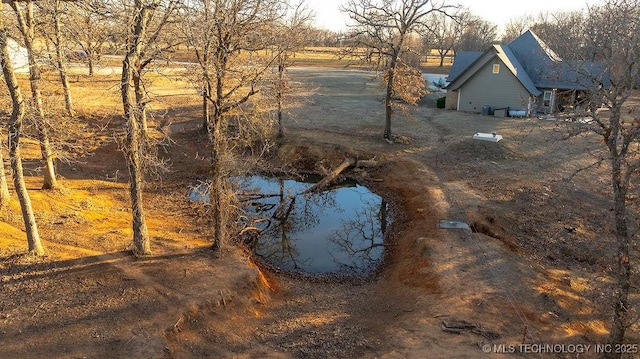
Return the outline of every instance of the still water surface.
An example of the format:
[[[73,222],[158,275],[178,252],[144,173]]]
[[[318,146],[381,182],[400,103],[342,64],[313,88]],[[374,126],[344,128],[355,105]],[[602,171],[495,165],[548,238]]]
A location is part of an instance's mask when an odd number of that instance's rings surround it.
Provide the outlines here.
[[[260,233],[251,238],[250,243],[254,251],[258,256],[271,265],[286,271],[310,274],[334,274],[352,276],[365,276],[371,273],[378,265],[384,253],[384,233],[389,220],[387,203],[379,196],[351,179],[335,185],[320,193],[302,193],[313,184],[313,180],[299,181],[287,178],[274,178],[258,176],[252,176],[234,180],[240,189],[242,202],[247,205],[247,217],[242,225],[256,227]]]

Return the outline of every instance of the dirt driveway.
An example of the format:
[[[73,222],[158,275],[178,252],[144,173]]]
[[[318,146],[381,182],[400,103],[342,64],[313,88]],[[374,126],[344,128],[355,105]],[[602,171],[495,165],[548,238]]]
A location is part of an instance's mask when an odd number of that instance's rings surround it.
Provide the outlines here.
[[[387,233],[388,254],[378,276],[365,283],[303,280],[259,269],[242,250],[230,248],[216,258],[207,249],[206,221],[186,198],[187,184],[206,175],[206,160],[201,156],[204,140],[197,130],[197,122],[180,117],[169,155],[175,170],[167,180],[149,186],[147,197],[155,256],[134,260],[123,251],[130,239],[125,184],[91,176],[96,163],[63,168],[66,189],[60,193],[33,192],[50,256],[38,262],[18,255],[23,245],[17,216],[3,213],[2,224],[8,234],[2,245],[0,308],[0,358],[96,357],[159,358],[223,357],[228,358],[388,358],[575,357],[574,353],[537,354],[531,344],[592,344],[605,342],[609,307],[607,299],[611,258],[611,236],[606,167],[583,172],[566,181],[576,170],[592,162],[601,143],[594,136],[561,141],[558,123],[533,119],[501,119],[434,109],[426,100],[409,119],[396,119],[392,130],[411,141],[391,145],[381,140],[382,96],[374,77],[367,72],[319,69],[291,69],[290,74],[305,90],[287,115],[287,140],[280,150],[280,160],[337,166],[346,155],[377,159],[381,166],[349,173],[390,202],[394,220]],[[123,166],[114,146],[102,146],[93,153],[108,174]],[[459,220],[472,225],[473,232],[437,229],[438,220]],[[499,144],[471,140],[473,133],[495,131],[505,137]],[[503,354],[495,352],[511,345],[531,352]],[[593,347],[580,358],[596,357]],[[640,343],[637,331],[629,339]],[[31,187],[38,187],[34,176]]]

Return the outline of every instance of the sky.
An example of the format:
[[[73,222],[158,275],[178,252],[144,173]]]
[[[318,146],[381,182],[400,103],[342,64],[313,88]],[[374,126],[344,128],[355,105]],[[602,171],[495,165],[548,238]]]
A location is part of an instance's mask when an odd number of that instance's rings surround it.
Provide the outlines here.
[[[543,0],[527,1],[523,2],[511,0],[449,0],[450,4],[458,3],[468,8],[475,14],[486,20],[490,21],[502,28],[510,19],[529,14],[534,16],[541,12],[554,12],[570,10],[580,10],[585,8],[588,3],[594,3],[595,0]],[[307,0],[308,6],[316,12],[316,26],[335,31],[345,30],[345,23],[349,19],[340,10],[341,5],[347,0]]]

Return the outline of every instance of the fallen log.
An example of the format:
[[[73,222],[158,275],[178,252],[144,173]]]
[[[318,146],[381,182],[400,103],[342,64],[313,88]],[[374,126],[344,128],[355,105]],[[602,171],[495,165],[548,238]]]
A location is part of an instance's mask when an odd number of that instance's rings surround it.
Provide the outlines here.
[[[346,169],[356,164],[357,160],[353,158],[346,158],[343,162],[328,175],[318,182],[301,193],[305,194],[312,192],[317,192],[321,190],[327,186]]]

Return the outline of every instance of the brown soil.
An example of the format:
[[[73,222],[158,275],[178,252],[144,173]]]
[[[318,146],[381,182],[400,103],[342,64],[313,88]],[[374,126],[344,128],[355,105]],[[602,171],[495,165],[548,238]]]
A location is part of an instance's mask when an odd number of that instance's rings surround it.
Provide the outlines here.
[[[608,327],[613,241],[606,165],[579,173],[571,182],[566,179],[593,160],[593,152],[602,146],[594,136],[557,141],[558,124],[534,119],[498,119],[435,109],[426,102],[416,109],[412,119],[396,119],[394,130],[407,144],[382,142],[380,91],[368,73],[331,70],[300,70],[291,72],[299,82],[315,89],[288,110],[287,138],[275,159],[308,168],[337,166],[346,156],[375,157],[382,165],[347,173],[390,201],[394,220],[387,233],[388,253],[378,275],[365,283],[299,279],[258,268],[245,250],[230,245],[216,256],[210,251],[206,209],[186,200],[190,185],[206,178],[205,139],[198,130],[198,98],[186,95],[184,83],[171,83],[182,94],[155,105],[159,113],[170,107],[171,111],[154,124],[174,140],[162,152],[173,170],[160,181],[150,181],[145,196],[154,256],[134,259],[127,250],[132,237],[122,156],[112,138],[119,121],[91,114],[116,108],[94,103],[86,109],[93,148],[79,161],[59,165],[64,189],[54,192],[40,191],[36,160],[30,161],[29,186],[48,256],[41,258],[28,257],[17,202],[0,212],[0,283],[0,358],[330,358],[439,358],[522,357],[518,354],[483,353],[483,344],[604,344]],[[113,96],[114,88],[82,78],[76,96],[99,103],[95,90],[103,87],[104,97]],[[469,322],[478,329],[455,334],[441,330],[443,322]],[[496,131],[506,139],[498,144],[471,140],[472,133]],[[469,222],[474,232],[436,228],[442,219]],[[37,146],[28,142],[25,155],[37,158]],[[523,356],[570,358],[577,356],[566,353]],[[629,333],[629,343],[640,343],[637,327]],[[594,347],[580,358],[595,357]],[[634,299],[638,299],[636,274]]]

